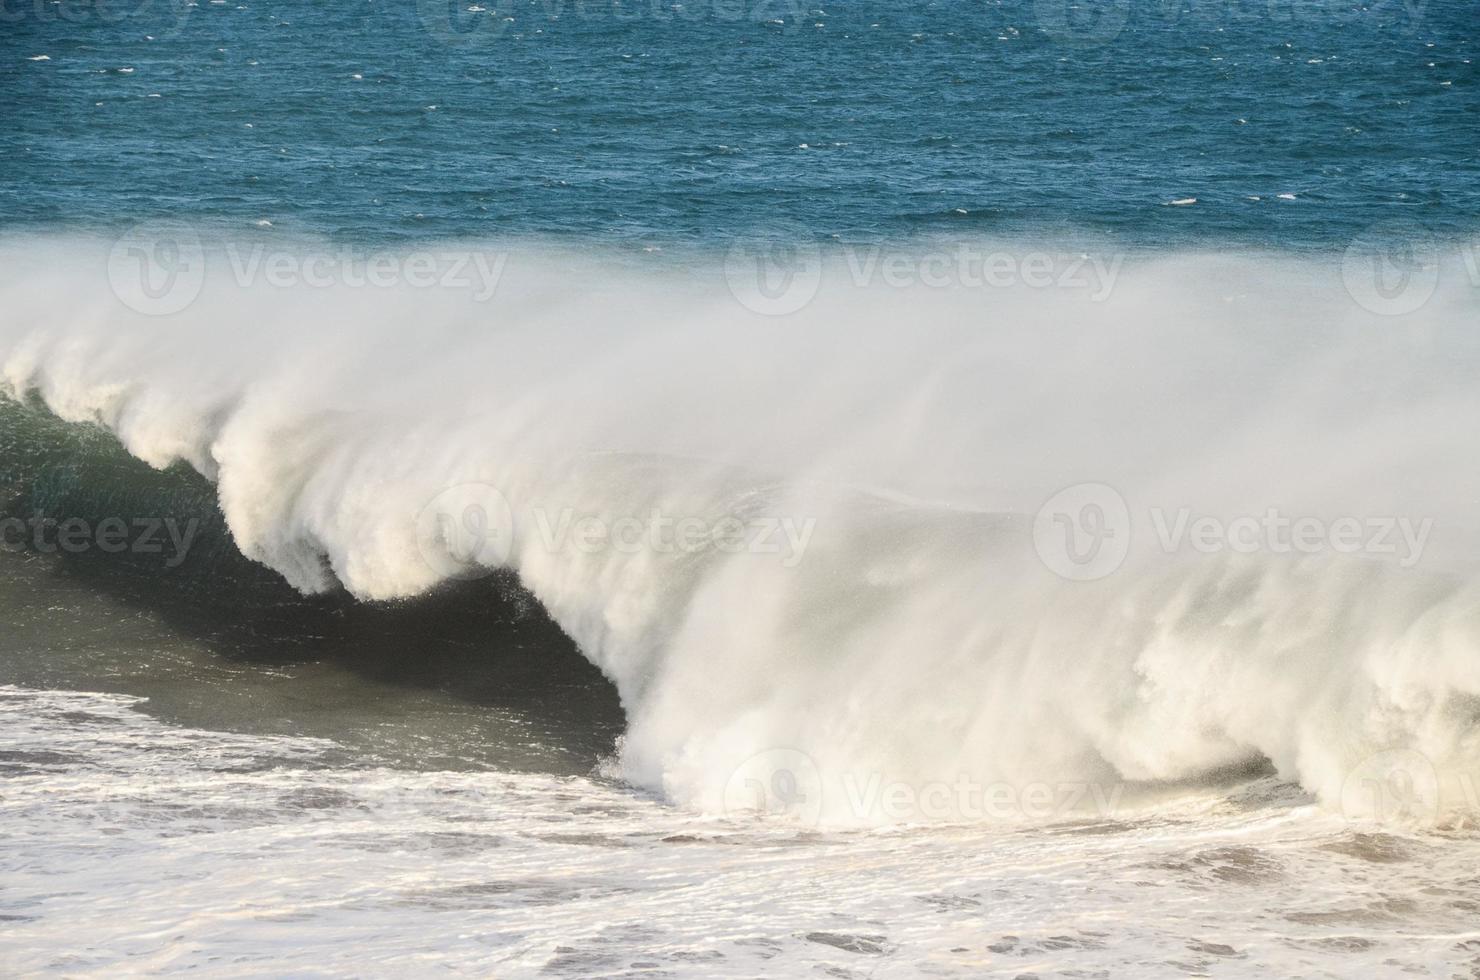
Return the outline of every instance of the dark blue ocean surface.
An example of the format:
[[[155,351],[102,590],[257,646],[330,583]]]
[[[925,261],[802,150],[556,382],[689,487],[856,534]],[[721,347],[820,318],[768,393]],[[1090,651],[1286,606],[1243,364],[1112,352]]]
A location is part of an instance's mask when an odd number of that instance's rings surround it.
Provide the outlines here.
[[[1473,0],[1189,2],[1010,0],[926,4],[704,0],[676,3],[543,0],[391,0],[332,3],[0,0],[0,229],[110,228],[160,216],[359,242],[534,236],[652,245],[717,241],[781,222],[814,235],[867,240],[923,236],[1102,236],[1151,245],[1337,246],[1382,219],[1404,216],[1443,234],[1480,227],[1480,98],[1475,65],[1480,8]]]

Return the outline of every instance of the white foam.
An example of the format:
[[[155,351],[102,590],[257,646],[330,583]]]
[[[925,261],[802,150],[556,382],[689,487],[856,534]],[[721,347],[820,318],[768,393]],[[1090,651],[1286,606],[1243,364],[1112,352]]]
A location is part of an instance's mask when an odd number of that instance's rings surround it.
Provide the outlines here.
[[[1171,805],[1130,820],[1069,823],[1013,833],[979,825],[847,833],[800,833],[788,826],[700,817],[596,780],[491,772],[424,772],[322,765],[329,744],[313,739],[235,734],[166,725],[138,713],[134,700],[113,695],[0,688],[0,744],[8,777],[0,821],[6,963],[10,973],[115,976],[121,972],[343,976],[424,974],[429,963],[454,974],[582,977],[643,969],[710,976],[798,976],[863,971],[879,977],[1050,974],[1089,970],[1124,977],[1212,972],[1227,977],[1449,975],[1472,961],[1475,835],[1385,834],[1325,816],[1270,793]]]
[[[217,265],[198,300],[171,318],[132,315],[109,293],[96,248],[24,241],[5,255],[0,374],[12,392],[36,391],[63,418],[100,421],[152,466],[183,459],[218,482],[221,506],[240,549],[309,593],[342,584],[367,600],[419,594],[439,584],[448,567],[419,550],[417,517],[450,486],[482,482],[504,493],[516,523],[507,562],[619,691],[631,721],[620,758],[623,777],[711,811],[730,807],[735,786],[775,758],[806,761],[827,821],[894,820],[873,786],[925,787],[965,777],[983,786],[1081,782],[1143,794],[1262,760],[1339,808],[1370,758],[1397,747],[1426,759],[1445,808],[1465,805],[1465,779],[1480,772],[1480,622],[1473,489],[1480,479],[1467,439],[1480,421],[1473,297],[1446,287],[1408,318],[1375,316],[1351,299],[1335,266],[1281,257],[1168,257],[1124,270],[1104,302],[1091,289],[849,287],[846,262],[829,267],[814,301],[789,317],[756,316],[700,273],[630,272],[527,248],[513,258],[491,304],[452,289],[236,287]],[[1426,553],[1410,568],[1383,554],[1163,551],[1151,510],[1233,519],[1270,510],[1330,522],[1353,516],[1433,521]],[[583,549],[573,538],[551,545],[538,528],[563,513],[609,520],[746,515],[813,525],[804,555]],[[1033,515],[1057,490],[1090,482],[1116,487],[1135,519],[1124,566],[1097,582],[1061,579],[1035,552]]]

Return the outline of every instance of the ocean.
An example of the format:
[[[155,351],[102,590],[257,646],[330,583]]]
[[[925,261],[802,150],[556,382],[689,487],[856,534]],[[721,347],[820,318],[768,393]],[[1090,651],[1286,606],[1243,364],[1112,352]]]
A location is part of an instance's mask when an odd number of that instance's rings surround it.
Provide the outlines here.
[[[789,0],[377,2],[10,0],[0,7],[0,970],[11,976],[205,976],[1462,977],[1480,975],[1480,524],[1472,433],[1480,419],[1480,111],[1475,4],[1458,0],[1124,0],[805,4]]]

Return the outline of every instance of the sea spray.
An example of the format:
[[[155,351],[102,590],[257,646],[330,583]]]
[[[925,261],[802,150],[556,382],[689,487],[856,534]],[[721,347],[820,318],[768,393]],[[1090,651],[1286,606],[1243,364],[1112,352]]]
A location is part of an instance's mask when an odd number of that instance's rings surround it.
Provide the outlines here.
[[[307,593],[343,587],[365,600],[415,596],[489,564],[506,564],[618,689],[630,721],[617,764],[623,777],[709,811],[764,808],[834,823],[977,818],[931,788],[963,784],[1022,801],[1028,786],[1081,787],[1076,799],[1123,804],[1269,766],[1334,807],[1360,806],[1372,759],[1405,752],[1434,811],[1465,808],[1464,789],[1480,770],[1480,577],[1475,566],[1477,464],[1465,441],[1480,418],[1474,293],[1451,279],[1416,311],[1385,317],[1355,299],[1336,261],[1285,256],[1142,256],[1123,264],[1107,294],[1020,282],[991,286],[852,283],[836,257],[822,255],[813,295],[782,317],[754,308],[709,257],[579,258],[527,244],[511,249],[494,298],[409,283],[382,290],[204,279],[187,305],[157,317],[127,305],[101,272],[107,247],[90,241],[23,239],[5,246],[0,374],[12,397],[38,396],[63,419],[101,423],[152,466],[183,459],[214,481],[236,545]],[[1183,512],[1230,527],[1269,511],[1324,529],[1325,548],[1300,549],[1240,532],[1207,550],[1157,532]],[[633,540],[663,540],[658,521],[698,528],[687,547],[613,547],[583,535],[540,534],[564,513],[587,527],[636,522]],[[508,504],[507,537],[496,551],[465,550],[459,536],[485,533],[460,486]],[[807,527],[802,551],[720,546],[720,527]],[[1423,548],[1399,556],[1341,532],[1346,523],[1424,529]]]

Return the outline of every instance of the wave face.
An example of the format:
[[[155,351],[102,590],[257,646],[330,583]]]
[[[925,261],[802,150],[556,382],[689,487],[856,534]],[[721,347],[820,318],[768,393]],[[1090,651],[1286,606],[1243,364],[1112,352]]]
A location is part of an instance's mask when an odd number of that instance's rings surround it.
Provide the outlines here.
[[[102,423],[135,455],[158,468],[183,460],[213,481],[236,546],[307,594],[342,588],[365,601],[422,595],[445,582],[507,566],[617,688],[629,721],[615,764],[624,778],[708,811],[752,805],[836,823],[972,817],[982,804],[959,788],[926,806],[927,789],[951,786],[1014,794],[1033,784],[1148,795],[1187,791],[1266,766],[1343,810],[1403,804],[1421,815],[1472,807],[1480,768],[1480,573],[1475,561],[1477,464],[1469,442],[1480,416],[1475,293],[1449,273],[1421,308],[1383,317],[1355,301],[1338,263],[1276,255],[1146,257],[1126,264],[1111,290],[849,285],[843,260],[825,263],[814,300],[781,317],[739,303],[714,261],[584,259],[528,244],[506,255],[496,297],[400,286],[234,284],[215,261],[195,302],[164,317],[135,313],[109,289],[106,244],[56,238],[11,240],[0,249],[0,382],[12,398],[38,397],[63,420]]]

